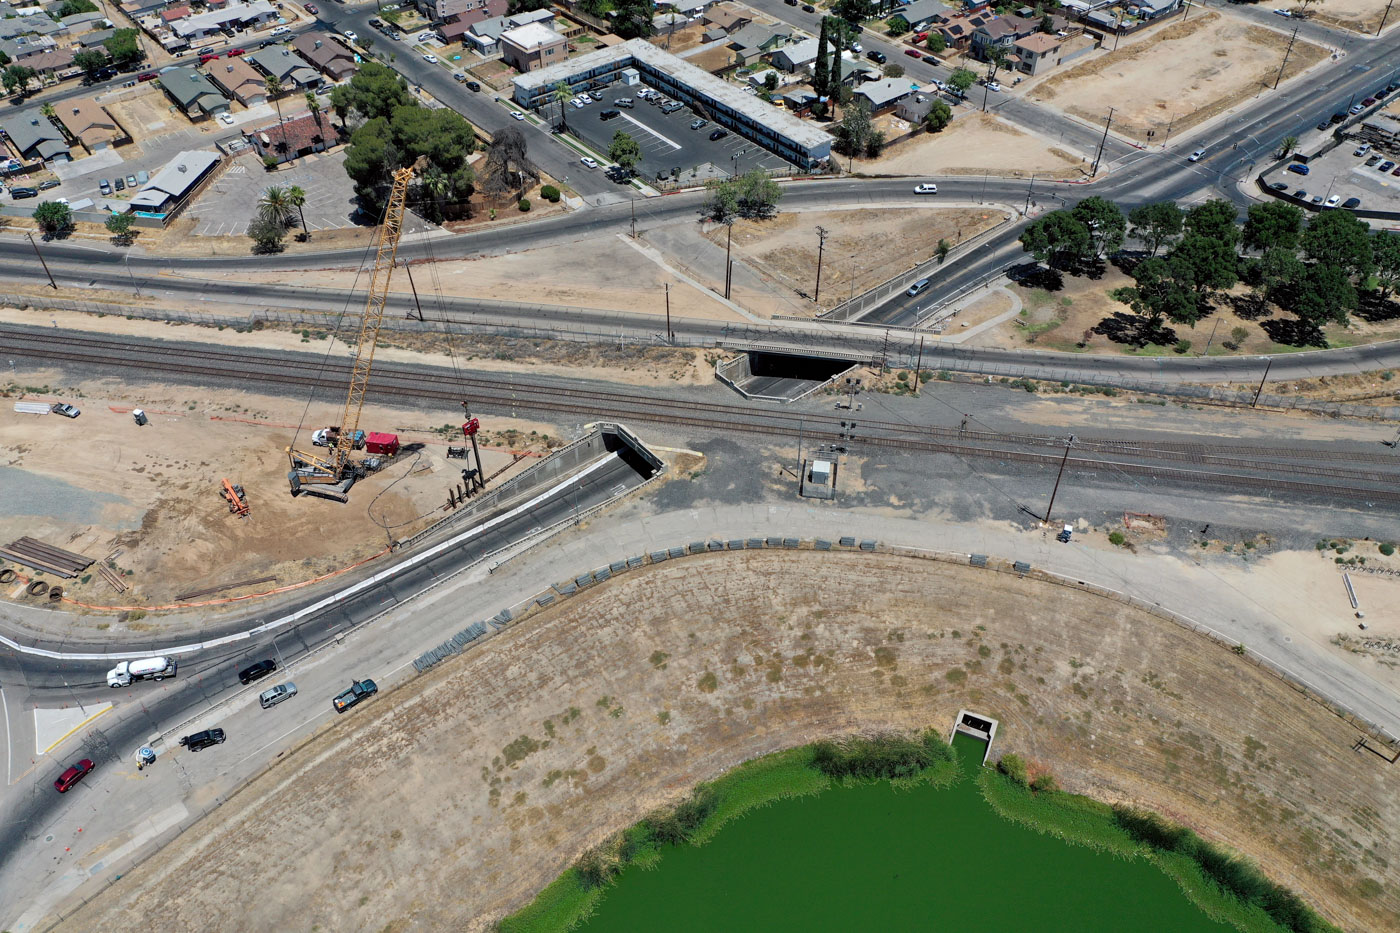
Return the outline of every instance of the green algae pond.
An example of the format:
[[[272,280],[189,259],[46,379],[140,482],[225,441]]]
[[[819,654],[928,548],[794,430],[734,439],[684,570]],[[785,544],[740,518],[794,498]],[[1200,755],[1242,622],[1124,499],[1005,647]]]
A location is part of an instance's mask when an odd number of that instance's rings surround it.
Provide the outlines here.
[[[755,808],[726,824],[703,844],[668,847],[650,867],[628,866],[594,903],[594,913],[576,929],[592,933],[640,931],[793,930],[812,931],[902,930],[1173,931],[1233,930],[1234,925],[1214,920],[1155,861],[1068,842],[997,813],[976,778],[985,745],[961,734],[954,741],[961,772],[943,787],[927,783],[898,787],[887,780],[841,784]],[[1279,928],[1246,921],[1250,929]]]

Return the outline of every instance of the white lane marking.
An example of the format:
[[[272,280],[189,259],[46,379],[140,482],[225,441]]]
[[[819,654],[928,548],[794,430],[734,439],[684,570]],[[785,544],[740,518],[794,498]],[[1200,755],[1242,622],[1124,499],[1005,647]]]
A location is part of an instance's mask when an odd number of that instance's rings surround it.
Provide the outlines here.
[[[7,779],[6,786],[10,786],[12,782],[12,739],[11,734],[12,728],[8,716],[8,707],[4,695],[3,688],[0,688],[0,707],[3,707],[3,712],[6,732],[7,748]]]
[[[629,115],[624,113],[619,115],[624,119],[650,134],[652,136],[668,144],[674,149],[679,149],[683,148],[681,145],[655,131],[655,130],[635,119]]]

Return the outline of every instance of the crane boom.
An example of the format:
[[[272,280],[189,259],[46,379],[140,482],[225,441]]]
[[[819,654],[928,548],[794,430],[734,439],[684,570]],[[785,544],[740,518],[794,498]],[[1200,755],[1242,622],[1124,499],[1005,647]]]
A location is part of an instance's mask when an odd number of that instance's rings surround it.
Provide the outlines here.
[[[288,448],[293,468],[289,476],[293,495],[297,495],[305,484],[345,484],[340,494],[326,494],[345,502],[343,493],[358,474],[351,457],[371,373],[377,339],[389,294],[389,288],[400,238],[408,188],[417,165],[396,169],[383,221],[378,234],[376,253],[366,303],[354,349],[352,371],[343,414],[332,450],[323,458]]]

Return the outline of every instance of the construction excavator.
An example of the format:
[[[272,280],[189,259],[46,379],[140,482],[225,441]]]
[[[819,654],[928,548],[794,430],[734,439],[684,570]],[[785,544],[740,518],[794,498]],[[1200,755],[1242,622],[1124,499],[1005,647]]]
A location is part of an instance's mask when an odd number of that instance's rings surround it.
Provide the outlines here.
[[[415,173],[427,160],[421,158],[416,165],[396,170],[383,222],[379,230],[376,254],[365,307],[353,353],[352,373],[342,417],[336,429],[328,435],[335,440],[323,456],[287,447],[291,467],[288,477],[292,495],[309,494],[342,502],[347,502],[350,488],[368,472],[366,462],[352,459],[357,437],[363,436],[359,430],[359,422],[369,381],[378,334],[383,318],[400,238],[408,188]]]

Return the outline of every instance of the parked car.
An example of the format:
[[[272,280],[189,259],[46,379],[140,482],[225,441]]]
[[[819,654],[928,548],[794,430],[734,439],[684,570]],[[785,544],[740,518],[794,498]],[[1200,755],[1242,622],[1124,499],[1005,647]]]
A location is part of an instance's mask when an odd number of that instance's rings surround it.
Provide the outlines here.
[[[1346,118],[1346,114],[1341,112],[1335,112],[1330,119],[1330,123],[1334,125],[1344,122]]]
[[[911,57],[916,58],[922,58],[922,53],[918,49],[910,48],[904,50],[904,54]]]
[[[586,93],[594,102],[598,102],[602,101],[604,95],[601,90],[593,90]]]
[[[349,689],[337,695],[333,700],[333,706],[337,713],[341,713],[377,693],[377,686],[372,679],[353,681]]]
[[[987,89],[994,92],[1000,92],[1002,89],[998,81],[990,81],[986,83]]]
[[[1332,195],[1326,199],[1323,206],[1330,208],[1335,208],[1340,203],[1341,199],[1339,195]]]
[[[135,174],[129,174],[125,180],[127,186],[134,189],[137,185],[137,182]]]
[[[352,43],[358,43],[358,34],[351,30],[347,30],[342,33],[343,37]]]
[[[224,730],[220,728],[214,728],[201,731],[181,738],[179,744],[194,752],[223,743],[227,739]]]
[[[730,134],[728,130],[722,128],[718,128],[709,133],[709,138],[712,142],[726,137]]]
[[[624,97],[613,100],[614,107],[628,109],[635,109],[635,103],[633,99]]]
[[[1315,205],[1321,205],[1324,200],[1324,196],[1320,194],[1312,197],[1310,202]]]
[[[437,64],[439,60],[435,54],[427,53],[422,56],[425,61],[431,64]]]
[[[11,187],[10,190],[11,197],[15,199],[23,199],[37,197],[39,194],[39,189],[32,187]]]
[[[304,8],[309,14],[315,15],[319,14],[319,9],[315,3],[305,3]]]
[[[202,54],[199,58],[200,65],[204,65],[221,57],[217,54]]]
[[[61,182],[55,179],[50,179],[39,183],[37,187],[41,191],[48,190],[60,186]]]
[[[270,34],[274,36],[287,34],[290,32],[290,28],[284,25],[280,25],[273,28]]]
[[[208,46],[200,49],[198,54],[203,55],[210,54],[214,52],[214,48],[212,46]]]
[[[1352,197],[1343,202],[1341,206],[1346,209],[1354,210],[1360,208],[1362,201],[1356,197]]]
[[[887,57],[884,53],[873,49],[866,52],[866,58],[872,61],[884,65],[887,61]]]
[[[83,759],[65,770],[54,782],[55,789],[60,793],[66,793],[95,768],[94,762],[89,759]]]
[[[1297,189],[1293,194],[1294,198],[1301,201],[1308,201],[1308,192],[1303,189]]]
[[[415,36],[415,42],[424,43],[431,41],[436,37],[434,32],[430,31],[423,31]]]
[[[269,675],[279,669],[276,661],[272,659],[266,659],[253,664],[239,672],[238,677],[241,684],[246,685]]]
[[[916,296],[927,290],[931,285],[931,279],[925,278],[917,281],[907,289],[906,294],[911,297]]]
[[[65,403],[56,403],[51,406],[51,412],[71,419],[79,417],[81,413],[80,409]]]
[[[143,72],[137,75],[137,81],[140,82],[150,81],[158,77],[158,72],[154,71],[146,71],[148,72]]]
[[[1364,162],[1365,167],[1371,167],[1380,162],[1382,157],[1378,154],[1374,154]]]
[[[1358,114],[1364,109],[1364,105],[1360,103],[1354,105],[1350,108],[1349,113],[1353,115]]]
[[[111,195],[112,189],[110,181],[106,179],[101,179],[99,183],[99,190],[102,195]]]
[[[936,183],[923,183],[916,185],[913,190],[915,194],[936,194],[938,190]]]
[[[1288,18],[1292,17],[1292,12],[1286,9],[1280,8],[1276,8],[1272,11],[1276,14]]]
[[[599,112],[600,120],[605,121],[613,119],[620,116],[620,111],[616,109],[606,109]]]
[[[1381,173],[1386,173],[1391,171],[1395,164],[1392,160],[1386,160],[1376,169]]]
[[[1390,173],[1394,176],[1400,176],[1400,166],[1398,166]]]
[[[587,156],[585,156],[580,159],[581,164],[590,169],[596,169],[598,166],[598,162],[592,158]]]
[[[260,706],[264,709],[268,709],[296,695],[298,691],[294,682],[287,682],[266,690],[259,695]]]
[[[695,118],[689,125],[690,130],[698,130],[709,124],[707,120],[700,118]]]
[[[1305,176],[1310,174],[1310,167],[1307,165],[1299,163],[1293,163],[1288,166],[1288,171]]]
[[[453,77],[457,82],[462,83],[466,81],[466,77],[465,73],[461,72],[454,72]]]
[[[922,60],[927,63],[937,65],[939,63],[936,57],[932,55],[923,55]]]
[[[228,57],[235,57],[244,55],[246,51],[244,48],[232,48],[227,53]]]
[[[787,5],[795,7],[798,6],[798,0],[783,0]]]
[[[1188,161],[1194,163],[1200,161],[1204,156],[1206,151],[1204,147],[1196,150],[1188,157]]]
[[[1331,125],[1329,121],[1324,120],[1317,124],[1316,129],[1320,131],[1325,131],[1329,129]]]
[[[510,112],[510,116],[514,119],[518,121],[524,121],[524,115],[521,111],[515,110]]]
[[[586,104],[584,100],[577,98],[573,98],[570,102],[575,108],[580,110],[585,108]]]
[[[1277,191],[1286,191],[1289,185],[1285,182],[1277,181],[1269,184],[1270,188]]]
[[[480,83],[474,80],[469,80],[465,82],[465,86],[470,90],[474,92],[480,92],[482,87]]]
[[[1363,143],[1354,150],[1353,155],[1358,157],[1364,155],[1371,150],[1371,145],[1368,143]]]
[[[815,7],[810,4],[803,4],[801,7],[802,11],[809,13],[815,13],[816,11]]]
[[[1362,107],[1368,107],[1373,105],[1377,102],[1377,98],[1373,97],[1367,97],[1362,103]]]

